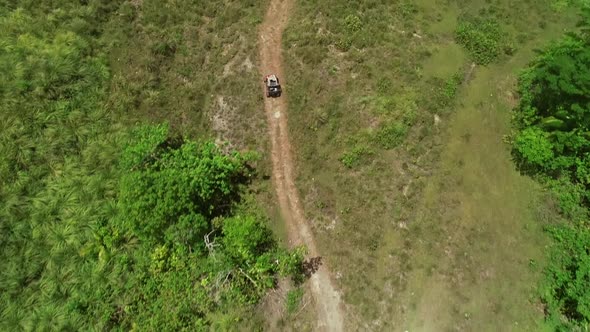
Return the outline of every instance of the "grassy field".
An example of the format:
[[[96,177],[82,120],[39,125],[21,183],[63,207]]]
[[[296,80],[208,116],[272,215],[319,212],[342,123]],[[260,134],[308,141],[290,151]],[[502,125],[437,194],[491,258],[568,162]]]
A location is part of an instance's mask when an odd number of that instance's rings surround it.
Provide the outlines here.
[[[408,283],[401,298],[408,305],[403,321],[410,330],[432,331],[439,330],[517,331],[524,330],[541,331],[542,306],[534,296],[547,240],[542,228],[543,194],[532,180],[517,173],[514,169],[507,146],[502,144],[502,136],[510,131],[510,108],[513,104],[514,73],[526,63],[531,53],[524,51],[503,65],[475,69],[473,79],[460,95],[456,114],[451,118],[448,130],[444,136],[445,146],[437,170],[426,186],[418,210],[419,214],[409,228],[413,271],[406,276]]]
[[[516,74],[533,56],[533,49],[562,34],[573,18],[551,1],[423,1],[386,4],[370,1],[347,5],[335,3],[318,4],[313,1],[301,1],[285,37],[292,138],[297,152],[298,184],[321,249],[329,262],[349,310],[349,327],[353,330],[483,330],[540,330],[543,312],[533,292],[539,278],[546,237],[538,220],[546,211],[543,195],[535,184],[515,171],[503,136],[509,133],[510,110],[517,100],[514,91]],[[474,19],[493,20],[497,27],[498,55],[489,66],[471,65],[476,58],[455,42],[454,33],[459,24]]]
[[[155,122],[168,121],[175,131],[194,137],[216,137],[219,142],[228,141],[236,148],[255,150],[262,154],[266,149],[266,136],[264,116],[260,111],[260,96],[258,83],[256,30],[250,27],[261,22],[267,1],[249,0],[238,3],[234,1],[213,2],[196,5],[191,1],[162,2],[158,1],[131,1],[123,4],[108,26],[107,32],[112,50],[109,61],[114,72],[111,87],[111,102],[114,109],[135,119],[147,119]]]

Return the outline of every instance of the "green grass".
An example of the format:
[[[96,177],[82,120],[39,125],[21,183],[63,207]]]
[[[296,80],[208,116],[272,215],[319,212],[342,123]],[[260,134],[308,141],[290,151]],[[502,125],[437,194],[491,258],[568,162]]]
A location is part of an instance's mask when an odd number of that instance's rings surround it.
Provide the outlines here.
[[[229,141],[235,148],[256,150],[262,153],[266,150],[265,119],[260,109],[259,79],[257,68],[257,30],[250,28],[261,21],[266,2],[262,0],[249,0],[238,3],[230,1],[215,2],[204,2],[196,5],[191,1],[177,1],[163,9],[160,1],[146,0],[138,2],[125,3],[109,24],[106,32],[112,51],[109,60],[114,72],[111,84],[110,102],[118,112],[132,115],[132,119],[148,119],[154,122],[168,121],[174,131],[194,137],[216,137],[220,141]]]
[[[437,171],[426,186],[419,207],[420,214],[413,222],[409,231],[413,244],[411,250],[412,263],[416,268],[407,275],[408,285],[405,299],[412,308],[407,316],[406,329],[430,331],[461,328],[482,331],[505,330],[540,330],[542,314],[534,290],[539,278],[539,269],[531,269],[529,261],[542,262],[546,238],[532,208],[541,197],[539,187],[515,170],[506,146],[502,144],[502,135],[508,132],[510,115],[506,95],[511,87],[505,83],[505,77],[518,69],[519,64],[512,62],[507,66],[487,69],[479,68],[474,79],[458,99],[462,105],[451,119],[440,161],[437,165]]]
[[[286,306],[287,312],[290,314],[295,314],[300,307],[302,298],[304,293],[302,288],[298,288],[293,290],[292,290],[287,293]]]
[[[509,110],[515,99],[513,91],[516,74],[533,56],[532,49],[559,35],[572,20],[564,13],[555,13],[550,2],[478,1],[423,1],[388,4],[367,1],[348,5],[333,3],[324,5],[311,1],[300,1],[284,39],[289,80],[289,124],[299,172],[297,182],[320,249],[337,279],[350,312],[347,324],[353,329],[390,330],[441,330],[458,328],[468,330],[518,330],[523,326],[538,329],[543,316],[537,306],[534,291],[541,270],[530,270],[530,259],[541,264],[546,237],[535,220],[540,198],[537,185],[516,172],[501,138],[509,132]],[[517,45],[511,54],[502,53],[490,68],[472,67],[467,51],[453,41],[456,27],[465,15],[494,19],[505,33],[503,37]],[[350,15],[360,18],[360,28],[347,29],[345,23]],[[369,158],[359,157],[358,143],[374,152]],[[399,123],[406,124],[407,130],[394,130]],[[313,120],[320,109],[323,121]],[[348,169],[342,160],[355,166]]]
[[[362,145],[355,145],[351,150],[344,153],[340,159],[343,165],[348,168],[352,168],[356,166],[361,163],[362,159],[372,154],[372,152],[366,146]]]
[[[466,62],[466,56],[461,46],[453,42],[449,42],[449,43],[438,46],[434,51],[432,56],[426,60],[423,66],[423,73],[432,77],[448,77],[460,71]]]

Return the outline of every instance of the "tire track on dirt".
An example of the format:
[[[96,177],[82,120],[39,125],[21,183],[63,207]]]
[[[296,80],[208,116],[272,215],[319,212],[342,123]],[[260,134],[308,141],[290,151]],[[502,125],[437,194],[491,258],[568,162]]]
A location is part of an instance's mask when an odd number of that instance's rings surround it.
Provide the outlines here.
[[[305,217],[294,180],[293,164],[288,134],[287,112],[287,104],[284,92],[281,98],[265,98],[265,110],[271,142],[271,151],[273,179],[282,215],[286,223],[291,245],[306,245],[310,257],[320,256],[313,237]],[[277,74],[284,87],[286,81],[282,67],[282,34],[288,21],[289,14],[293,7],[293,0],[272,0],[259,31],[260,63],[261,76],[273,73]],[[324,263],[310,278],[310,284],[311,292],[315,302],[318,319],[318,329],[326,331],[343,331],[343,323],[340,295],[334,287],[327,268]]]

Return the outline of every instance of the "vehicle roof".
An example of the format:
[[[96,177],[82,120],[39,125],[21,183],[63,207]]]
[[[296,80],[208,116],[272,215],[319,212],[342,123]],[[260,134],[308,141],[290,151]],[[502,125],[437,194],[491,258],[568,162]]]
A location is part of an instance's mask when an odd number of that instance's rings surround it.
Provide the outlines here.
[[[277,86],[278,84],[278,79],[276,75],[272,74],[266,77],[267,79],[267,84],[270,86]]]

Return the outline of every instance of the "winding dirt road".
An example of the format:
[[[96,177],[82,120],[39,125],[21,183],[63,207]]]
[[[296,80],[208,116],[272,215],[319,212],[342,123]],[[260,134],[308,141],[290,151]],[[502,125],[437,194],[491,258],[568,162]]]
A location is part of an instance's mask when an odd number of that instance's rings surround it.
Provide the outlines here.
[[[282,215],[287,225],[290,244],[294,246],[301,245],[307,246],[309,257],[318,257],[319,253],[315,244],[314,239],[304,215],[294,180],[293,164],[288,134],[287,113],[287,104],[284,92],[281,98],[265,98],[265,112],[267,117],[271,146],[273,179]],[[276,73],[285,87],[286,80],[282,68],[282,34],[287,23],[289,14],[293,7],[293,0],[273,0],[269,2],[269,7],[259,32],[260,60],[260,75]],[[329,331],[343,331],[343,320],[340,301],[340,295],[333,286],[328,269],[324,264],[310,277],[310,286],[316,307],[318,319],[318,330]]]

